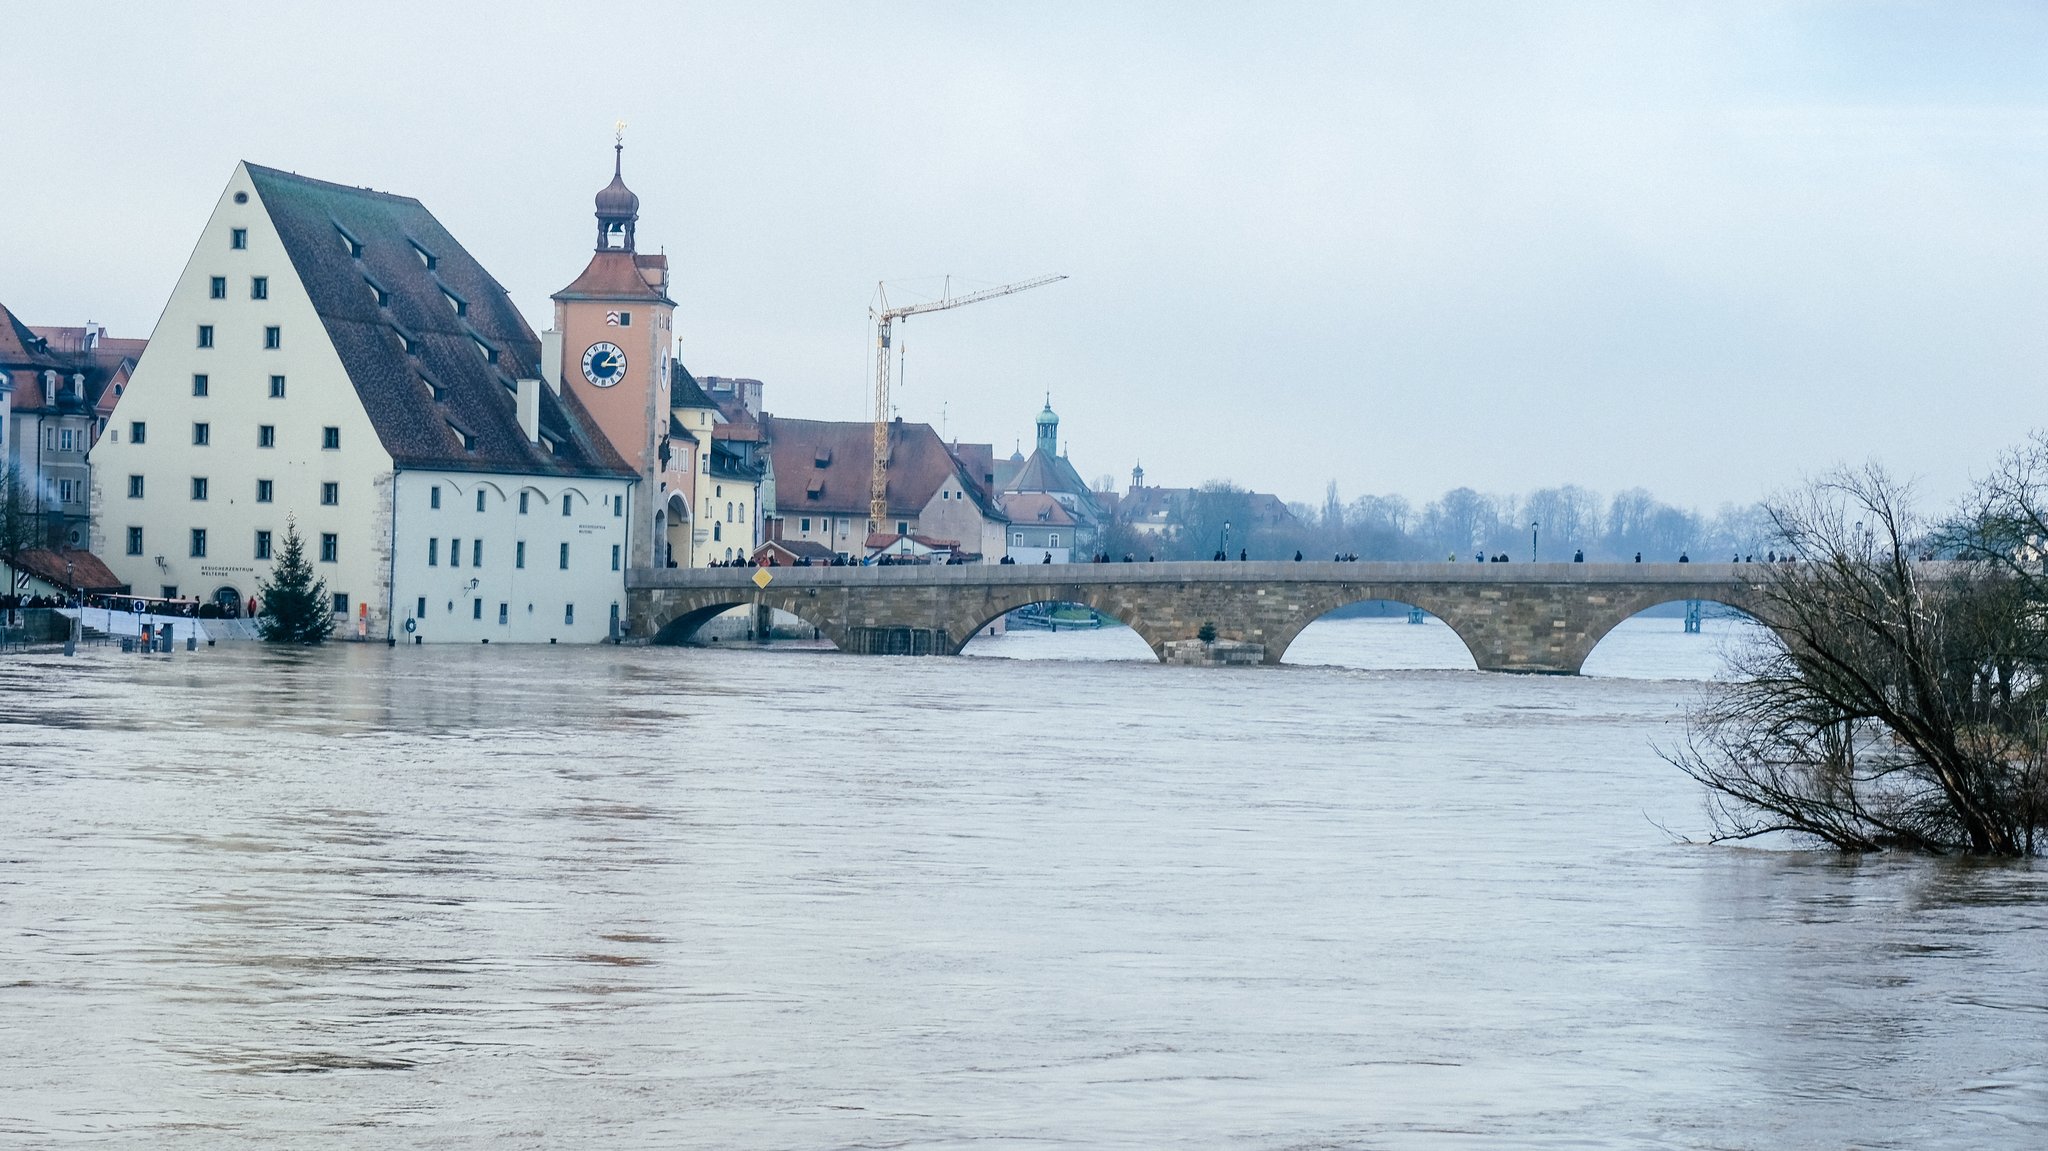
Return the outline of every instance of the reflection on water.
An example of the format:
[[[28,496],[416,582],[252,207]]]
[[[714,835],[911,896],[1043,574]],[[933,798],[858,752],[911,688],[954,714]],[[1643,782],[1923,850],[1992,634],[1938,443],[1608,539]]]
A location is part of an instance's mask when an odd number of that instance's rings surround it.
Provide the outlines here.
[[[1389,666],[1445,658],[1443,627],[1363,619],[1316,624],[1277,670],[1158,667],[1128,631],[996,637],[982,659],[867,659],[815,652],[477,647],[276,652],[244,646],[166,657],[0,658],[0,1021],[0,1144],[219,1147],[1309,1146],[2032,1147],[2048,1141],[2048,984],[2039,943],[2047,894],[2039,868],[1696,847],[1672,839],[1702,824],[1699,795],[1652,752],[1701,685],[1672,670],[1714,641],[1628,626],[1595,652],[1612,678],[1519,677]]]

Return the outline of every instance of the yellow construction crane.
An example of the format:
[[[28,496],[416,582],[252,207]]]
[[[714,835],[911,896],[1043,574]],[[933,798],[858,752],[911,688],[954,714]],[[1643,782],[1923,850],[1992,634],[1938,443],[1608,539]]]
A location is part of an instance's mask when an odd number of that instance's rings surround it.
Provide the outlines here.
[[[1019,292],[1065,279],[1066,275],[1047,275],[1032,279],[957,296],[948,294],[937,300],[899,307],[889,307],[883,284],[877,284],[876,305],[870,309],[877,328],[877,349],[871,485],[871,532],[880,530],[887,517],[886,496],[887,469],[889,454],[890,394],[889,359],[894,321],[914,315],[954,308]]]

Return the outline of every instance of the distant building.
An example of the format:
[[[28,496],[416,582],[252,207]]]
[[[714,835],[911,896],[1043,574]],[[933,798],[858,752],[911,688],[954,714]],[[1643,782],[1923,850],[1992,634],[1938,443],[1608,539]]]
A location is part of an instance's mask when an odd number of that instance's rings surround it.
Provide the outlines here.
[[[438,642],[601,640],[624,597],[624,575],[639,465],[612,446],[623,404],[590,410],[496,281],[418,200],[242,163],[223,192],[94,453],[94,548],[137,594],[245,601],[268,575],[292,521],[330,595],[341,634]],[[558,298],[558,326],[618,353],[573,348],[579,378],[620,376],[670,338],[652,310],[602,305],[622,294],[617,267],[593,259],[592,270]],[[635,309],[659,339],[640,345],[623,334]],[[631,259],[624,272],[642,283],[636,301],[661,300]],[[624,189],[615,181],[599,198],[600,248],[607,240],[606,197]]]
[[[780,539],[816,541],[855,563],[870,554],[870,536],[895,537],[899,547],[934,549],[919,540],[942,542],[993,564],[1004,554],[1006,518],[988,485],[925,424],[895,420],[889,427],[886,518],[881,524],[870,524],[873,424],[862,422],[801,420],[762,415],[758,423],[767,442],[775,488],[774,512]]]
[[[0,456],[11,466],[39,522],[39,541],[47,546],[83,550],[88,546],[92,513],[89,451],[106,425],[111,410],[123,392],[146,345],[146,340],[108,338],[100,326],[29,327],[0,305]]]
[[[1048,555],[1053,563],[1069,563],[1077,546],[1076,521],[1067,508],[1051,496],[1043,493],[1018,493],[1005,497],[1004,509],[1010,521],[1007,553],[1018,563],[1045,562]]]
[[[1145,470],[1139,465],[1133,467],[1130,487],[1112,503],[1116,520],[1136,532],[1155,539],[1166,537],[1186,501],[1201,489],[1145,485]],[[1288,527],[1295,523],[1295,517],[1283,500],[1269,493],[1245,492],[1248,521],[1244,526],[1251,529]]]
[[[997,466],[995,471],[1005,510],[1013,522],[1010,549],[1019,562],[1043,558],[1044,543],[1026,545],[1024,552],[1037,551],[1030,556],[1018,551],[1015,539],[1019,534],[1036,537],[1059,536],[1067,551],[1090,555],[1107,515],[1100,501],[1058,447],[1059,419],[1050,406],[1049,395],[1035,422],[1034,452],[1027,458],[1017,454]],[[1047,531],[1033,531],[1030,525],[1045,522],[1043,500],[1055,502],[1062,510],[1067,523]],[[1018,506],[1029,509],[1028,513],[1019,513]],[[1055,562],[1065,562],[1056,555]]]

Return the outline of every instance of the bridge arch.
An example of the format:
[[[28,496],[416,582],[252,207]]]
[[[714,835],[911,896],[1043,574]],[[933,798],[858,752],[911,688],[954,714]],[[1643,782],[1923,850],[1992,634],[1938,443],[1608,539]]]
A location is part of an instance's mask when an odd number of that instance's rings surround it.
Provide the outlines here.
[[[1129,629],[1128,622],[1114,614],[1074,600],[1032,600],[1007,610],[1013,611],[1039,604],[1054,606],[1071,604],[1086,607],[1101,618],[1101,628],[1119,625]],[[957,647],[961,655],[979,639],[983,639],[993,623],[1007,613],[998,613],[982,621],[978,628],[968,633]],[[1112,651],[1098,657],[1103,660],[1108,661],[1137,659],[1136,644],[1132,643],[1130,652]],[[1160,649],[1133,629],[1129,628],[1131,635],[1136,636],[1155,659],[1160,657]],[[1053,630],[1065,631],[1069,629],[1061,625]]]
[[[1478,669],[1485,666],[1482,654],[1486,649],[1485,637],[1472,624],[1470,614],[1455,593],[1445,594],[1414,586],[1388,587],[1361,584],[1342,585],[1306,599],[1286,627],[1268,630],[1266,663],[1281,663],[1286,653],[1307,626],[1332,612],[1357,603],[1379,600],[1405,604],[1422,610],[1441,621],[1455,634]]]
[[[1723,586],[1710,589],[1702,588],[1683,589],[1676,592],[1664,589],[1646,589],[1618,600],[1611,613],[1605,613],[1588,621],[1583,642],[1575,652],[1574,674],[1578,673],[1602,641],[1623,623],[1655,608],[1668,604],[1694,601],[1713,604],[1736,612],[1760,627],[1769,627],[1756,615],[1757,596],[1749,590]]]
[[[847,634],[821,610],[816,600],[807,596],[785,593],[747,593],[737,589],[699,589],[666,598],[651,615],[649,642],[664,646],[686,645],[700,628],[714,618],[734,608],[762,605],[788,613],[817,629],[820,635],[842,650],[848,650]]]
[[[960,655],[968,643],[999,618],[1013,610],[1041,603],[1076,603],[1131,627],[1159,659],[1164,659],[1166,642],[1184,637],[1181,629],[1151,618],[1131,600],[1127,589],[1114,585],[1042,584],[1036,585],[990,588],[986,594],[960,606],[948,620],[946,629],[949,646],[947,654]]]
[[[1287,632],[1284,645],[1277,650],[1269,649],[1268,663],[1286,662],[1290,654],[1300,657],[1305,653],[1298,641],[1311,625],[1328,619],[1345,608],[1368,603],[1386,603],[1405,610],[1402,614],[1417,611],[1424,613],[1431,622],[1442,625],[1456,641],[1456,650],[1464,656],[1464,663],[1387,664],[1370,666],[1425,670],[1477,670],[1479,665],[1472,640],[1460,632],[1453,620],[1415,600],[1426,598],[1405,591],[1400,594],[1365,596],[1316,611],[1317,605],[1306,605],[1297,624]],[[1333,661],[1319,666],[1360,666]]]

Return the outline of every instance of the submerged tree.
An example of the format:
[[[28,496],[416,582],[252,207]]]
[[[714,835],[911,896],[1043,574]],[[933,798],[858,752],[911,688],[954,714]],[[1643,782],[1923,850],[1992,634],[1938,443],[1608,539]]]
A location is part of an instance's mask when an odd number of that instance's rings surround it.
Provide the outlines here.
[[[304,542],[296,529],[295,519],[288,518],[285,538],[269,579],[261,583],[262,606],[258,621],[259,632],[264,640],[278,643],[319,644],[332,633],[333,619],[324,582],[317,578],[305,555]]]
[[[1931,564],[1920,557],[1935,537],[1910,509],[1910,490],[1875,467],[1833,474],[1769,509],[1779,548],[1799,562],[1761,566],[1752,613],[1768,628],[1767,638],[1733,657],[1733,672],[1690,717],[1687,744],[1666,758],[1711,789],[1717,839],[1739,839],[1775,832],[1800,833],[1849,852],[1895,848],[2008,856],[2034,854],[2048,839],[2048,602],[1991,538],[1970,527],[1960,559]],[[2031,508],[2048,488],[2036,483],[2025,491]]]

